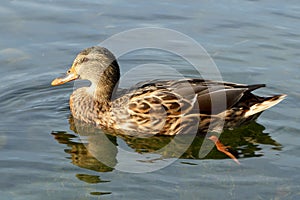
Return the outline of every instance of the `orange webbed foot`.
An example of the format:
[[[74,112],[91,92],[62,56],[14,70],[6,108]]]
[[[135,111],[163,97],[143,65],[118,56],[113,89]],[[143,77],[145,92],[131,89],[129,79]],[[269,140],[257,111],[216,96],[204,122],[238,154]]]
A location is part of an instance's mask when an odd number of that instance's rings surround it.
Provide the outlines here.
[[[213,135],[214,136],[209,136],[211,137],[207,138],[214,142],[216,147],[219,151],[224,153],[225,154],[238,164],[240,165],[240,163],[236,157],[228,151],[227,147],[222,144],[217,137]]]

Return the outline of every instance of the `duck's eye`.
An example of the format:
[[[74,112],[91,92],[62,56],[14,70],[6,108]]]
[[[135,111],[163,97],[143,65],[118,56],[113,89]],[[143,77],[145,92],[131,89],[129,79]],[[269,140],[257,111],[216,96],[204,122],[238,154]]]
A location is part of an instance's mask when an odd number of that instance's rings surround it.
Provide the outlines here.
[[[72,72],[69,70],[68,69],[67,74],[70,74]]]
[[[83,62],[87,62],[89,59],[86,57],[85,57],[81,59],[82,64]]]

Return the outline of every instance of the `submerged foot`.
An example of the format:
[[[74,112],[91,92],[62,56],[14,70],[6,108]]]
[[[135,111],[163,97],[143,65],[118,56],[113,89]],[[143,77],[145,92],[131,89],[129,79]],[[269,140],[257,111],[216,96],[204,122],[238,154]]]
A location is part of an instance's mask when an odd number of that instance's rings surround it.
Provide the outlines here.
[[[211,137],[207,138],[214,142],[216,147],[219,151],[224,153],[225,154],[238,164],[240,165],[240,163],[236,157],[228,151],[227,147],[222,144],[217,137],[213,135],[214,136],[209,136]]]

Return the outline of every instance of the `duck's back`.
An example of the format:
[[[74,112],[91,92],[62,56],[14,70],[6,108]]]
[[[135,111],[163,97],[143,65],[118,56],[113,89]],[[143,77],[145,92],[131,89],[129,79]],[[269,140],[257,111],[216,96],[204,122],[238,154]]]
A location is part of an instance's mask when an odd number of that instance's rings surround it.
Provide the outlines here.
[[[125,132],[141,134],[141,133],[150,134],[175,135],[184,131],[185,133],[190,131],[188,127],[199,126],[198,131],[203,132],[214,129],[221,124],[225,128],[233,128],[258,117],[261,112],[278,103],[283,99],[285,95],[279,95],[271,97],[260,97],[250,93],[255,89],[266,86],[264,84],[254,85],[247,85],[224,82],[209,81],[201,79],[188,79],[176,81],[155,81],[139,83],[133,88],[127,91],[125,95],[114,100],[111,109],[111,116],[115,129],[121,130]]]

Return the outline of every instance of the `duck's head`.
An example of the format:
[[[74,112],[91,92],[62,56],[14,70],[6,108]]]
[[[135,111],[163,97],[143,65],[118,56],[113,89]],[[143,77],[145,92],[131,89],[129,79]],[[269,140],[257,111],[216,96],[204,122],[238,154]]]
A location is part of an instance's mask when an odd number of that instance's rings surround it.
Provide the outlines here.
[[[91,84],[90,88],[93,93],[102,93],[110,96],[112,91],[114,87],[117,83],[120,77],[119,67],[115,57],[110,51],[105,48],[99,46],[96,46],[85,49],[78,54],[73,63],[71,67],[66,73],[63,77],[59,77],[52,81],[51,85],[55,86],[63,84],[74,80],[79,79],[90,80]]]

